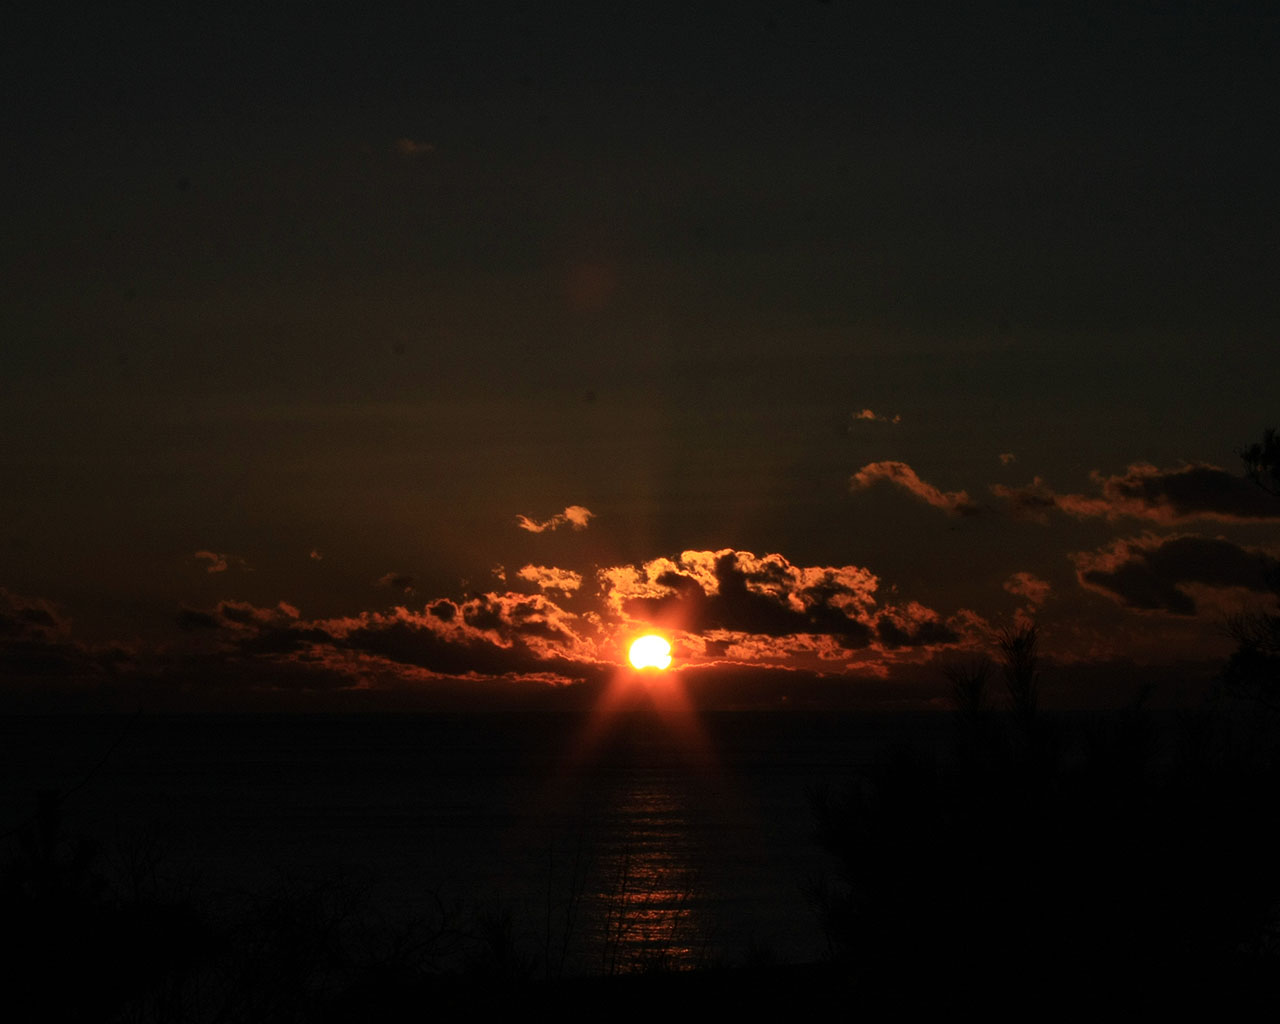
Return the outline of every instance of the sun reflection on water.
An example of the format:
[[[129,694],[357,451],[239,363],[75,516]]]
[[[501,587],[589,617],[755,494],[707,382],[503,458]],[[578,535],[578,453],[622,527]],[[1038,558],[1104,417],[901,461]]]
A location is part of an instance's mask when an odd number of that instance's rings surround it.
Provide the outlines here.
[[[689,969],[704,964],[712,937],[702,905],[698,876],[688,857],[688,808],[671,787],[654,778],[649,785],[634,787],[617,806],[617,818],[632,825],[620,834],[616,845],[604,853],[597,885],[590,901],[597,907],[602,971],[611,974],[658,969],[676,970]]]
[[[720,778],[720,766],[686,690],[683,674],[677,667],[661,668],[658,663],[670,664],[670,646],[662,637],[662,649],[653,653],[658,662],[635,658],[647,667],[619,666],[605,687],[567,758],[569,770],[605,782],[590,800],[596,811],[588,828],[595,835],[583,904],[588,971],[618,974],[649,970],[685,970],[705,965],[712,953],[711,899],[699,866],[706,862],[706,851],[699,846],[699,801],[706,787]]]

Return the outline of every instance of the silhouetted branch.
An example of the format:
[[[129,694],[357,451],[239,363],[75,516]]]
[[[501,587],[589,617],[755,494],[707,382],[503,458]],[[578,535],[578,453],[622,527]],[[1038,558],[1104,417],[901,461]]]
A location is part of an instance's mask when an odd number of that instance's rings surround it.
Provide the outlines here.
[[[1238,645],[1222,672],[1222,680],[1228,693],[1249,698],[1274,711],[1280,711],[1280,616],[1264,611],[1249,611],[1230,616],[1224,624],[1224,630]],[[1266,428],[1261,441],[1237,450],[1249,477],[1267,493],[1280,497],[1280,435],[1275,428]],[[1280,573],[1273,568],[1267,575],[1267,584],[1275,595],[1280,599]]]
[[[987,709],[987,688],[993,665],[984,655],[971,660],[945,666],[943,671],[951,686],[951,700],[956,709],[966,719],[975,719]]]
[[[1262,441],[1238,449],[1236,454],[1244,461],[1247,475],[1264,490],[1274,495],[1280,496],[1280,436],[1274,428],[1266,428]]]
[[[1014,629],[1008,628],[1002,629],[996,639],[1003,661],[1003,668],[1011,710],[1019,722],[1028,723],[1034,718],[1037,710],[1039,673],[1038,668],[1038,628],[1033,624]]]

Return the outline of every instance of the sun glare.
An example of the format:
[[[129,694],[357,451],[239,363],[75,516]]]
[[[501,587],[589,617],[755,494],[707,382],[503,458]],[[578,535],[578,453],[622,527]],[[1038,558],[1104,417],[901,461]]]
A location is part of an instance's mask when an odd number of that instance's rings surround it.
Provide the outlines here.
[[[664,670],[670,666],[672,660],[670,643],[662,636],[654,634],[646,634],[634,640],[629,649],[629,659],[633,667],[639,670],[647,669]]]

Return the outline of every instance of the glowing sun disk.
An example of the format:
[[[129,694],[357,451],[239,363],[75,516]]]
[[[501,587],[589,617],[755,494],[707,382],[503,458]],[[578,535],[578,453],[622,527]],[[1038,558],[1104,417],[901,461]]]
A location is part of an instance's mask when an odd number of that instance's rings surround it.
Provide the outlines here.
[[[672,661],[670,644],[664,637],[654,634],[647,634],[636,639],[630,646],[628,656],[633,667],[639,670],[649,668],[660,670],[668,668]]]

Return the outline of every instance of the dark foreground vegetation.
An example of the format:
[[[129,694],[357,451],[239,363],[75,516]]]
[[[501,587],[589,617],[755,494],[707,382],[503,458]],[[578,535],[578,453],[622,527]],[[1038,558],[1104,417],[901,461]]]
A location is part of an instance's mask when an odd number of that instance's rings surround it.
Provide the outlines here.
[[[1065,1001],[1105,1006],[1117,992],[1142,1003],[1172,1006],[1185,1000],[1234,1001],[1280,988],[1280,882],[1275,835],[1280,834],[1278,721],[1265,705],[1221,692],[1162,736],[1139,698],[1127,709],[1085,721],[1064,719],[1038,711],[1034,628],[1004,634],[1000,670],[983,661],[953,668],[956,710],[955,754],[944,760],[907,747],[888,752],[855,786],[817,800],[822,842],[838,856],[844,876],[821,900],[834,960],[847,968],[855,986],[870,998],[1001,999],[1041,1008]]]

